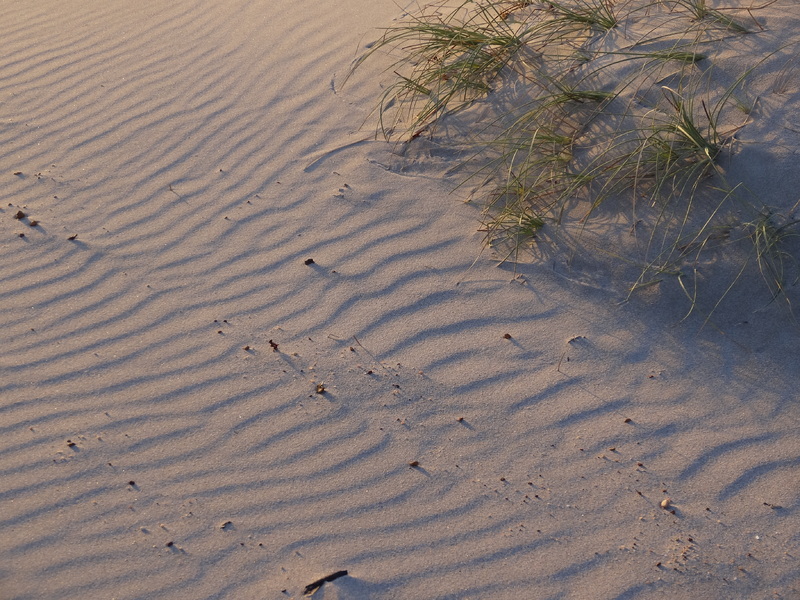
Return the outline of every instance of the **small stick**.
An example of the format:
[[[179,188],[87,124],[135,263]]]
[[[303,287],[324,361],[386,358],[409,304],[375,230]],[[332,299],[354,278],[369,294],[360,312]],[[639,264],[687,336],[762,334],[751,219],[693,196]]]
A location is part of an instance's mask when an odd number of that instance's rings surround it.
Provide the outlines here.
[[[344,570],[341,570],[336,572],[319,579],[307,585],[304,590],[303,593],[304,596],[309,596],[316,592],[324,583],[333,581],[348,574],[348,571]]]
[[[566,354],[566,350],[561,356],[558,363],[557,368],[557,372],[561,372],[560,369],[560,367],[564,358]]]
[[[369,350],[364,347],[355,335],[351,336],[359,346],[377,363],[388,373],[391,375],[393,373],[387,369],[383,363],[378,360]]]

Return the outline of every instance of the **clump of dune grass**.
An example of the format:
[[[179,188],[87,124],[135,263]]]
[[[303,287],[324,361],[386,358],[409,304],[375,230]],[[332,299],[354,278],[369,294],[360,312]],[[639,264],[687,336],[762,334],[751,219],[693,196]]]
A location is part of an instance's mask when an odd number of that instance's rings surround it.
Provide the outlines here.
[[[391,119],[387,119],[387,111],[397,104],[403,105],[404,113],[410,117],[405,125],[405,132],[413,137],[447,113],[462,109],[491,90],[491,84],[503,68],[510,65],[519,51],[526,46],[526,31],[510,26],[504,17],[500,7],[494,3],[476,4],[467,8],[466,3],[444,14],[438,9],[423,10],[420,14],[412,15],[409,21],[400,26],[388,29],[377,43],[356,61],[354,68],[380,49],[397,48],[402,56],[390,67],[397,79],[383,93],[378,103],[378,116],[381,130],[387,138],[392,135],[399,122],[399,112]]]
[[[676,4],[688,12],[692,17],[695,22],[708,24],[742,34],[751,33],[751,30],[744,24],[735,19],[721,10],[712,8],[707,0],[673,0]]]
[[[800,240],[800,221],[795,214],[797,203],[790,211],[784,212],[764,207],[754,220],[742,224],[752,242],[752,251],[759,270],[774,299],[786,297],[785,286],[797,283],[799,275],[798,268],[798,257],[790,251],[791,244]]]
[[[710,0],[471,0],[458,3],[431,3],[389,29],[354,63],[353,70],[379,51],[393,56],[393,81],[377,101],[378,129],[386,138],[405,145],[424,134],[434,136],[436,125],[454,113],[469,110],[475,102],[498,97],[496,115],[479,123],[475,135],[479,142],[471,176],[487,191],[482,224],[486,245],[498,250],[500,260],[519,260],[521,249],[548,243],[558,246],[558,238],[581,240],[590,229],[599,240],[591,250],[637,266],[638,274],[630,283],[631,292],[673,278],[686,293],[691,309],[697,305],[698,267],[706,252],[726,250],[747,264],[750,254],[736,254],[742,240],[747,240],[772,298],[786,297],[789,267],[798,261],[789,242],[796,236],[797,220],[769,209],[764,202],[728,183],[723,162],[729,157],[735,134],[748,123],[756,100],[749,101],[744,88],[754,69],[769,57],[753,59],[753,66],[737,74],[715,60],[715,48],[723,42],[729,49],[761,30],[753,13],[766,6],[715,7]],[[613,245],[602,242],[604,224],[626,212],[633,242]],[[780,74],[773,87],[779,92],[788,88],[788,76]],[[784,72],[793,72],[794,61],[788,61]]]

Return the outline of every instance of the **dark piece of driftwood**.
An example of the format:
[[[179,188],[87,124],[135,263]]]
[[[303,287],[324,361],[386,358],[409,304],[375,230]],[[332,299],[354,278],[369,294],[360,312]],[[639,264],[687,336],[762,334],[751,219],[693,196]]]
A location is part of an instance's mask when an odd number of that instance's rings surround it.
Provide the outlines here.
[[[307,596],[311,595],[325,583],[327,582],[331,582],[339,578],[347,575],[349,571],[341,570],[336,572],[319,579],[307,585],[304,590],[303,594]]]

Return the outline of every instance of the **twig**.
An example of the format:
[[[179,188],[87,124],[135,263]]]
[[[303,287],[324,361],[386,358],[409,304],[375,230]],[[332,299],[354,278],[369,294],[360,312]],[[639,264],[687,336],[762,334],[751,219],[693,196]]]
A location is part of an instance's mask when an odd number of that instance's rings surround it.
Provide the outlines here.
[[[388,370],[384,364],[380,361],[367,349],[361,343],[355,335],[352,336],[354,340],[371,358],[385,370],[388,374],[392,375],[391,371]]]
[[[309,596],[314,594],[324,583],[333,581],[349,574],[347,570],[340,570],[317,580],[307,585],[303,592],[303,596]]]
[[[561,356],[558,363],[557,368],[557,372],[561,372],[560,369],[560,367],[564,358],[566,355],[566,350]]]

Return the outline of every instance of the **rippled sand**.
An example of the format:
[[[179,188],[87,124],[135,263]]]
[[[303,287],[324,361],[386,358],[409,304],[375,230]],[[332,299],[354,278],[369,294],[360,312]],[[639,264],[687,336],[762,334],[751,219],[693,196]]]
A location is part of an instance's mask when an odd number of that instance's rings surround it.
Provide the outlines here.
[[[315,596],[323,599],[800,598],[800,406],[797,393],[798,329],[776,303],[759,312],[719,311],[714,326],[680,323],[684,308],[645,296],[623,305],[613,281],[568,270],[560,263],[499,267],[482,248],[475,206],[466,204],[449,153],[426,150],[405,158],[362,127],[387,76],[379,59],[339,86],[355,54],[401,11],[390,0],[326,0],[308,5],[284,0],[44,1],[0,6],[0,224],[0,599],[300,598],[306,585],[342,569],[349,574],[321,585]],[[798,6],[783,1],[760,14],[764,24],[797,32]],[[780,157],[796,153],[798,138],[784,125]],[[766,169],[773,160],[769,147],[753,154]],[[797,116],[775,112],[772,124]]]

